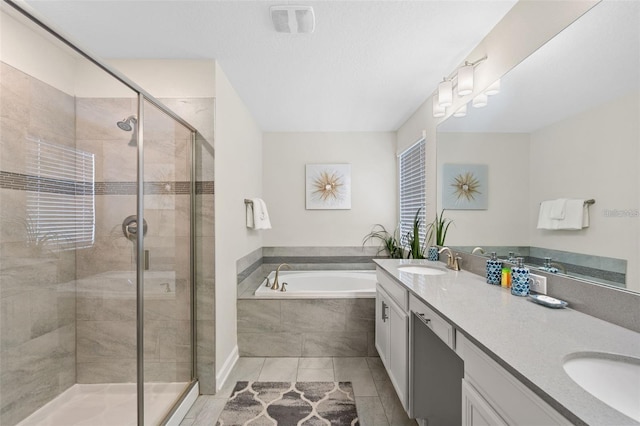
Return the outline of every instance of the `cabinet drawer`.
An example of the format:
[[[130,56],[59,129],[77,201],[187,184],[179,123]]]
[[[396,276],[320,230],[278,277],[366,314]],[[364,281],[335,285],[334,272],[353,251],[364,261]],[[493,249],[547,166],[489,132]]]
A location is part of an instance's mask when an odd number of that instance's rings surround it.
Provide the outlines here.
[[[424,318],[429,320],[428,325],[437,336],[441,339],[451,348],[455,350],[454,337],[454,333],[452,325],[445,320],[412,294],[409,297],[409,310],[418,314],[424,314]]]
[[[377,268],[376,274],[377,278],[377,282],[382,286],[389,295],[398,305],[402,309],[406,312],[408,311],[408,291],[402,285],[398,283],[391,277],[379,268]]]

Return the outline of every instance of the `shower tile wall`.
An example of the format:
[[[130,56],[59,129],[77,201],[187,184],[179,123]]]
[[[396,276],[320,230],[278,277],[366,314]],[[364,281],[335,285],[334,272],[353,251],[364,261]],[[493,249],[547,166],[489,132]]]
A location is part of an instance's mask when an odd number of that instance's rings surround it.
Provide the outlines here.
[[[42,241],[45,236],[34,232],[26,210],[27,198],[35,192],[27,191],[26,165],[31,159],[28,154],[26,136],[68,147],[74,147],[75,117],[74,98],[4,63],[0,63],[0,201],[0,258],[0,393],[0,425],[11,425],[16,423],[75,383],[76,379],[75,368],[76,317],[75,300],[75,251],[54,251]]]
[[[181,99],[159,99],[173,111],[188,121],[198,130],[195,147],[196,151],[196,201],[196,233],[195,237],[196,253],[196,290],[197,366],[196,375],[199,379],[200,393],[205,394],[216,394],[215,375],[215,356],[214,267],[214,151],[213,147],[214,135],[214,98],[197,98]]]

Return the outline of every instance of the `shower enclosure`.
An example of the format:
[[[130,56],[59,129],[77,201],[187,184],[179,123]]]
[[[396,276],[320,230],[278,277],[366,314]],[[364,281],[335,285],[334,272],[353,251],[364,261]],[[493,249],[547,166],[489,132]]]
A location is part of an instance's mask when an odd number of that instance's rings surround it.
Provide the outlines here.
[[[0,425],[37,424],[82,425],[158,425],[170,418],[178,402],[197,391],[195,342],[196,176],[196,130],[130,81],[79,50],[13,4],[3,0],[1,14],[2,45],[0,55]]]

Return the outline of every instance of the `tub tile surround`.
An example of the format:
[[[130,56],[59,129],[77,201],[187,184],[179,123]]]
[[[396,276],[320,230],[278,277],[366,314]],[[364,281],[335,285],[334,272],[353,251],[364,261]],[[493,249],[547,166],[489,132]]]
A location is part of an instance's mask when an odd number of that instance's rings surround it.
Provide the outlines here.
[[[631,424],[632,421],[589,394],[572,381],[562,368],[563,363],[570,354],[578,352],[601,352],[618,354],[640,358],[640,333],[630,330],[572,309],[550,309],[532,302],[527,298],[512,296],[509,291],[496,286],[487,285],[483,276],[464,270],[458,272],[450,271],[440,276],[426,276],[401,273],[397,266],[408,261],[386,259],[375,261],[385,273],[401,284],[456,328],[456,333],[461,333],[551,406],[574,424]],[[426,261],[411,261],[430,264]]]
[[[237,261],[238,281],[238,345],[241,356],[277,357],[282,356],[310,357],[345,356],[377,356],[375,345],[375,299],[354,299],[268,300],[255,298],[253,293],[271,271],[275,270],[280,263],[289,263],[294,270],[370,270],[375,267],[371,260],[377,255],[377,247],[266,247],[255,250]]]
[[[533,273],[547,277],[547,294],[552,297],[567,301],[572,309],[640,333],[640,294],[626,290],[593,283],[570,277],[538,270]],[[486,273],[486,257],[474,255],[467,253],[458,253],[462,258],[462,269],[484,277]]]

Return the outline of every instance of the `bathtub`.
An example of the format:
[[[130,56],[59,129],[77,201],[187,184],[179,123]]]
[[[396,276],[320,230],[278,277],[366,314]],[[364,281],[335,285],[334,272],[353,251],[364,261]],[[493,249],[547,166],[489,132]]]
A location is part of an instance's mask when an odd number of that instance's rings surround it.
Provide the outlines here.
[[[351,271],[347,270],[341,271],[330,270],[320,271],[279,271],[279,283],[287,282],[285,293],[279,290],[275,291],[266,286],[266,278],[254,293],[256,298],[272,298],[276,299],[291,298],[299,299],[304,298],[374,298],[376,293],[376,276],[375,271]],[[275,277],[275,270],[268,275],[269,282],[273,284]]]

